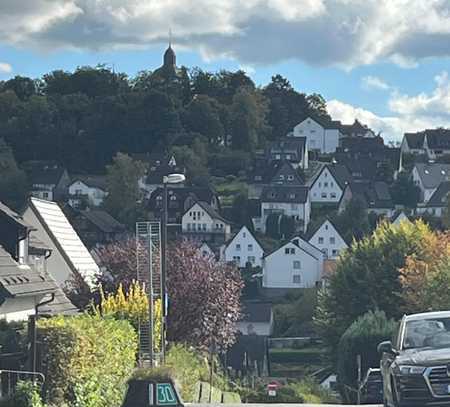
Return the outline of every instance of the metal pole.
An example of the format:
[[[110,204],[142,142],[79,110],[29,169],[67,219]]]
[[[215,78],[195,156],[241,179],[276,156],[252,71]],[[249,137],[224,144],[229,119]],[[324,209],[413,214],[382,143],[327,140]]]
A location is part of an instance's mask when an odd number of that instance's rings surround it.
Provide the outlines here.
[[[168,193],[167,182],[163,179],[164,190],[163,199],[162,227],[161,233],[162,237],[161,252],[161,308],[162,315],[161,344],[161,359],[162,364],[165,364],[166,328],[167,330],[166,323],[167,316],[166,303],[166,286],[167,254],[167,233],[168,203],[167,205],[168,197]]]
[[[360,405],[361,403],[361,391],[362,371],[362,363],[361,356],[359,353],[357,356],[357,367],[358,371],[357,390],[357,405]]]

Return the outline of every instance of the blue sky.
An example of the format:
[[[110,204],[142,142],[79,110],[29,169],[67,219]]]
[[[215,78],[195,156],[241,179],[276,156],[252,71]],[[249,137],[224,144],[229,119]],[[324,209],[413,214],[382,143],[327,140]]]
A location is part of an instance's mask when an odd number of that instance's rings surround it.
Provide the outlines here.
[[[142,69],[154,69],[161,64],[162,54],[167,45],[168,29],[172,27],[174,44],[179,64],[211,70],[244,68],[259,86],[266,84],[272,75],[279,73],[288,78],[296,89],[309,93],[320,93],[325,97],[332,117],[348,122],[358,118],[389,139],[399,140],[404,132],[439,126],[450,127],[450,2],[446,0],[247,0],[187,0],[182,4],[173,0],[32,0],[3,0],[0,5],[0,81],[18,74],[37,78],[54,69],[73,70],[78,66],[105,63],[132,76]]]

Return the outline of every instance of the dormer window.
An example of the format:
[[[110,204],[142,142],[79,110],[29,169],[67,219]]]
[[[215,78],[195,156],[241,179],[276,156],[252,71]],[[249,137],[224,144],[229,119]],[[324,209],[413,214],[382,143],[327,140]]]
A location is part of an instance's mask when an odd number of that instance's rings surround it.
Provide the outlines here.
[[[294,176],[293,175],[289,175],[288,178],[289,182],[290,181],[294,180]]]
[[[297,194],[290,194],[289,197],[291,199],[295,199],[296,195]]]
[[[262,179],[263,178],[259,175],[258,175],[256,176],[255,177],[255,181],[261,181]]]

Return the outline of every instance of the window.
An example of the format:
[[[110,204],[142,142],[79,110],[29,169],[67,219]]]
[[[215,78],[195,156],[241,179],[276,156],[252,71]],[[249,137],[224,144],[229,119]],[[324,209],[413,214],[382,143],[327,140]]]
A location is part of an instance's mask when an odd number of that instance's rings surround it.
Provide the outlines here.
[[[328,186],[328,182],[324,182],[324,187],[327,188]]]
[[[295,248],[285,248],[285,254],[290,255],[294,255],[295,253]]]
[[[295,284],[299,284],[297,285],[301,284],[301,275],[295,274],[297,275],[293,275],[293,283]]]
[[[243,237],[246,238],[246,232],[243,232]]]
[[[336,198],[337,196],[335,192],[332,192],[330,195],[331,198]]]
[[[255,181],[261,181],[262,180],[262,176],[257,175],[256,177],[255,175]]]
[[[325,225],[325,229],[328,230],[328,225]]]
[[[236,251],[240,251],[241,249],[241,245],[240,244],[236,244],[236,248],[235,246],[236,250]]]
[[[339,250],[335,249],[332,250],[332,255],[334,256],[338,256],[339,254]]]
[[[253,245],[252,244],[248,244],[248,251],[253,251]]]
[[[255,262],[255,257],[253,256],[248,256],[248,259],[247,259],[249,263],[254,264]]]
[[[301,262],[297,260],[293,262],[293,268],[296,269],[300,269],[301,267]]]
[[[49,196],[48,192],[43,192],[43,198],[47,199]]]
[[[275,157],[276,160],[280,160],[281,158],[280,154],[276,154]]]
[[[323,192],[321,194],[322,199],[323,198],[327,198],[327,193]]]
[[[176,201],[176,199],[177,199],[175,195],[172,195],[170,198],[171,201]]]
[[[233,256],[233,261],[236,263],[240,264],[240,256]]]
[[[335,237],[330,237],[329,241],[331,245],[332,244],[335,244]]]
[[[334,187],[334,182],[330,182],[330,186],[333,187]]]
[[[291,159],[291,155],[290,154],[286,154],[286,159],[289,160]]]
[[[288,180],[290,181],[294,180],[294,176],[292,175],[288,175]]]
[[[324,238],[323,237],[319,237],[318,239],[318,243],[321,244],[325,243],[324,242]]]
[[[310,130],[311,135],[312,134],[316,133],[316,131],[314,130]]]
[[[191,224],[189,223],[187,223],[187,230],[190,231],[191,229]]]
[[[75,194],[77,195],[81,195],[82,194],[82,190],[80,189],[76,189]]]
[[[207,225],[205,224],[201,225],[203,226],[203,231],[206,231],[207,229]]]
[[[285,178],[283,174],[280,174],[279,177],[280,180],[284,180],[284,178]]]
[[[320,183],[319,181],[319,187],[323,186],[322,185],[321,181]]]

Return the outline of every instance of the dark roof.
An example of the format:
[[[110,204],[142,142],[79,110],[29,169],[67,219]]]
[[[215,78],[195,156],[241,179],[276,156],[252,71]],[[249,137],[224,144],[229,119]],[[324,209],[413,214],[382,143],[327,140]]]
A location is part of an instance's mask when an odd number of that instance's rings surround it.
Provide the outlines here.
[[[425,206],[430,207],[444,207],[447,205],[448,195],[450,192],[450,181],[444,181],[446,182],[442,182],[433,194],[430,199]]]
[[[349,184],[353,197],[354,198],[359,199],[364,203],[367,208],[393,208],[394,206],[391,195],[389,191],[389,186],[384,182],[356,181]]]
[[[259,323],[270,323],[272,316],[272,303],[254,302],[244,302],[242,305],[242,321],[248,322]]]
[[[15,212],[7,206],[0,201],[0,214],[2,214],[18,225],[29,230],[34,229],[33,227],[25,222],[22,216]]]
[[[309,241],[320,228],[328,221],[333,227],[345,242],[345,240],[343,236],[338,227],[337,228],[335,224],[330,218],[326,218],[320,223],[316,223],[315,226],[309,227],[305,235],[305,240]],[[310,225],[312,225],[311,222]]]
[[[361,134],[370,131],[374,132],[366,125],[364,125],[356,119],[355,119],[354,123],[350,125],[341,124],[341,132],[345,134],[351,136],[357,134]]]
[[[344,189],[347,184],[352,181],[352,177],[349,171],[345,165],[337,164],[326,164],[320,168],[320,169],[316,174],[311,181],[311,185],[313,185],[319,177],[323,171],[327,168],[339,186]]]
[[[24,296],[48,294],[56,291],[58,287],[54,280],[43,274],[39,273],[28,265],[19,265],[0,245],[0,283],[8,296],[14,297],[17,296]]]
[[[409,148],[412,149],[423,149],[425,134],[424,132],[421,132],[417,133],[405,133],[404,136]]]
[[[446,149],[446,150],[450,149],[450,129],[438,128],[440,129],[431,129],[425,130],[426,138],[429,149]]]
[[[296,203],[306,203],[308,196],[309,188],[305,186],[285,186],[271,185],[263,188],[261,196],[261,202],[274,202],[285,203],[289,202]]]
[[[383,150],[387,148],[384,144],[383,138],[379,136],[374,137],[350,137],[342,139],[341,145],[340,149],[346,152],[356,152],[361,153],[378,151]]]
[[[270,183],[293,185],[303,185],[304,181],[289,161],[283,160],[274,160],[268,164],[267,159],[263,159],[261,160],[255,160],[253,168],[249,173],[248,182],[254,184],[272,184]],[[293,180],[288,179],[289,174],[293,176]],[[284,180],[280,179],[280,174],[284,175]]]
[[[107,212],[103,210],[86,210],[79,213],[88,220],[103,232],[108,233],[119,232],[125,230],[125,226],[114,218]]]
[[[82,182],[89,187],[101,189],[104,191],[108,190],[107,189],[107,178],[106,176],[98,175],[74,175],[70,184],[71,186],[74,182],[78,181]]]
[[[185,212],[189,212],[192,208],[194,206],[197,204],[203,208],[213,219],[218,219],[222,221],[230,224],[231,222],[222,217],[212,206],[207,203],[203,201],[197,201]]]
[[[340,130],[342,125],[343,124],[339,121],[335,121],[331,120],[329,116],[320,116],[316,114],[310,114],[304,118],[301,122],[305,121],[309,118],[313,120],[322,126],[323,128],[328,129],[336,129]]]
[[[51,161],[30,161],[23,164],[23,167],[26,172],[29,179],[32,184],[54,185],[56,186],[59,182],[65,171],[65,168],[64,168],[55,162]]]
[[[437,188],[443,181],[449,180],[450,176],[450,164],[434,163],[416,163],[415,167],[422,181],[424,187],[427,189]]]

